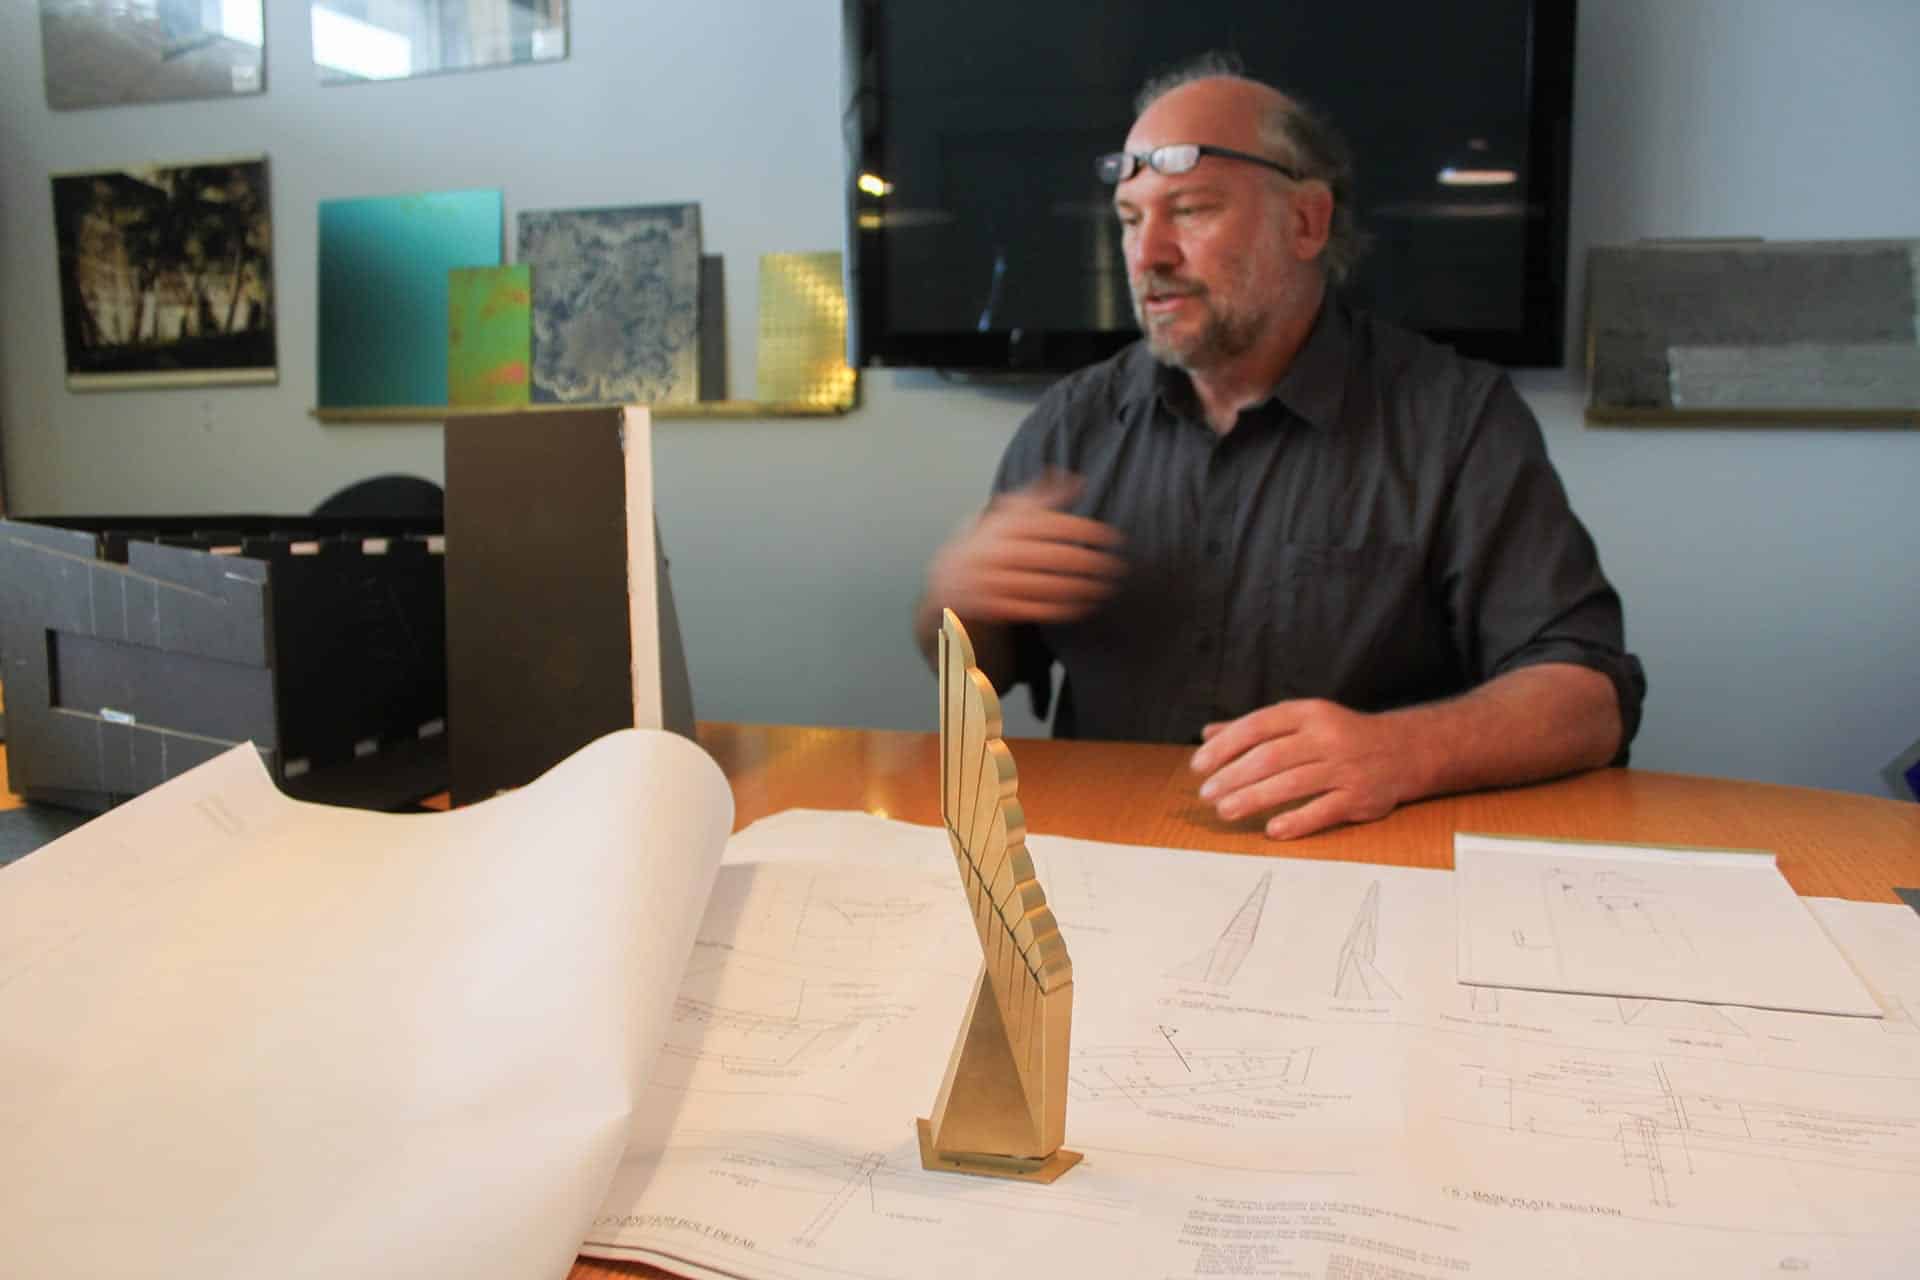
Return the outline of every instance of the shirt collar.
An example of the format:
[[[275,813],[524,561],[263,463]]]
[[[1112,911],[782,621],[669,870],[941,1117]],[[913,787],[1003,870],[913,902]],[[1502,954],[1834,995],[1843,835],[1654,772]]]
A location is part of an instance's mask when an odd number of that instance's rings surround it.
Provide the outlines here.
[[[1268,398],[1245,411],[1258,416],[1277,404],[1322,432],[1337,429],[1343,405],[1352,326],[1345,306],[1329,289],[1304,343]],[[1129,398],[1159,401],[1178,418],[1200,418],[1200,409],[1186,373],[1152,359],[1143,340],[1139,343],[1139,366],[1129,388]]]

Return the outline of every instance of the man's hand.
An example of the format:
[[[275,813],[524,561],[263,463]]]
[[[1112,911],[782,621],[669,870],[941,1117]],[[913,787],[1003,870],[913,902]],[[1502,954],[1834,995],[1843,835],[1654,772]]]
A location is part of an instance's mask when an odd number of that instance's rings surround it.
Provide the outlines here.
[[[1265,834],[1276,840],[1305,836],[1339,823],[1371,821],[1385,816],[1401,803],[1418,795],[1421,787],[1413,778],[1415,758],[1392,717],[1363,714],[1322,699],[1283,700],[1229,722],[1206,724],[1202,744],[1190,760],[1193,771],[1209,775],[1198,793],[1229,821],[1287,806],[1266,823]]]
[[[949,608],[968,623],[1058,623],[1079,619],[1111,595],[1126,565],[1114,552],[1122,541],[1118,529],[1062,510],[1080,491],[1079,479],[1051,471],[1027,487],[998,496],[971,527],[951,540],[937,553],[929,568],[926,603],[934,610]]]
[[[1607,676],[1574,663],[1544,663],[1507,672],[1456,698],[1376,713],[1360,713],[1326,700],[1285,700],[1228,722],[1207,725],[1190,767],[1207,776],[1199,792],[1228,821],[1281,808],[1265,825],[1269,838],[1290,839],[1315,833],[1337,823],[1375,821],[1405,803],[1435,795],[1540,780],[1606,764],[1619,750],[1623,729],[1617,697]]]

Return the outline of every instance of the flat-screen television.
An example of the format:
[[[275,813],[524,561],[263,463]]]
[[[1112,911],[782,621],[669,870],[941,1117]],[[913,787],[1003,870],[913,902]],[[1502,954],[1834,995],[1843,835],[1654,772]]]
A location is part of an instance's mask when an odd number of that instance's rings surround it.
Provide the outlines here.
[[[1109,189],[1095,175],[1096,156],[1120,148],[1133,118],[1133,98],[1145,80],[1210,49],[1236,53],[1250,75],[1281,87],[1325,114],[1348,139],[1356,159],[1355,210],[1371,245],[1343,290],[1351,301],[1474,355],[1511,365],[1562,364],[1575,0],[972,0],[846,0],[848,346],[853,364],[967,370],[1068,370],[1111,354],[1137,335]]]

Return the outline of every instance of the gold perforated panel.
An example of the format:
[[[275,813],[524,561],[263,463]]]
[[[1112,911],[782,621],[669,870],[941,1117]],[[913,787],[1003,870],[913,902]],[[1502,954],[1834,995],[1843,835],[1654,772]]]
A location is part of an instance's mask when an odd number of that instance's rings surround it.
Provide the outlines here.
[[[858,373],[845,362],[847,307],[842,278],[842,255],[837,251],[765,254],[760,258],[757,399],[764,402],[798,404],[844,410],[854,406]]]

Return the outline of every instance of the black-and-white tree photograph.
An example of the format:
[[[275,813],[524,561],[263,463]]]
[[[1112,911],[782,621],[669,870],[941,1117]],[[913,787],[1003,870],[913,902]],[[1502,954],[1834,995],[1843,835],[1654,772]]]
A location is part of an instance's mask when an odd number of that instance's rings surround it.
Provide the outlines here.
[[[77,390],[180,384],[273,382],[277,378],[270,206],[264,157],[62,175],[53,179],[68,387]]]

